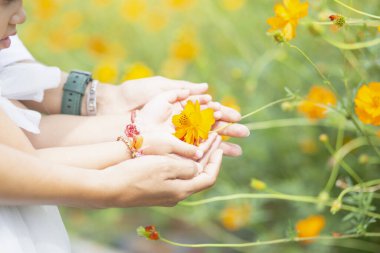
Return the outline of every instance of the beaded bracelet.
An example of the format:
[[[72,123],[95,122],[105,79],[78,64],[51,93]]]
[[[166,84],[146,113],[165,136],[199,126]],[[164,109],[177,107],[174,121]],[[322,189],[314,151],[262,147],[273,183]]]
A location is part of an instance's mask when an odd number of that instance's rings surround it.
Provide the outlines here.
[[[122,136],[117,137],[117,141],[121,141],[125,143],[126,147],[127,146],[131,153],[132,158],[134,158],[142,156],[142,150],[139,149],[142,147],[143,142],[143,138],[140,134],[135,123],[136,112],[134,110],[131,114],[131,123],[126,125],[124,132],[126,136],[126,138]]]

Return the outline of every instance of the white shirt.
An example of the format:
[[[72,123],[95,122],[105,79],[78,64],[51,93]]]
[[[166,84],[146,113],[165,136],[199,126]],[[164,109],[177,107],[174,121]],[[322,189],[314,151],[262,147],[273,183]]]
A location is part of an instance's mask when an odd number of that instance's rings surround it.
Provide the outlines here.
[[[10,99],[21,100],[33,100],[38,102],[42,101],[44,89],[54,88],[58,86],[60,81],[60,69],[53,67],[47,67],[32,61],[35,60],[16,36],[12,38],[12,43],[11,47],[0,51],[0,107],[18,126],[32,133],[39,133],[39,124],[41,116],[38,112],[19,108],[10,103]],[[67,253],[71,252],[69,240],[57,207],[53,206],[0,206],[0,253]]]
[[[17,36],[11,38],[12,42],[11,47],[0,51],[0,105],[10,118],[20,127],[32,133],[39,133],[39,129],[38,127],[41,116],[39,113],[30,110],[20,109],[10,103],[7,99],[24,100],[33,100],[41,103],[43,99],[44,90],[57,87],[60,83],[61,73],[59,69],[55,67],[48,67],[38,63],[35,60],[22,43]]]

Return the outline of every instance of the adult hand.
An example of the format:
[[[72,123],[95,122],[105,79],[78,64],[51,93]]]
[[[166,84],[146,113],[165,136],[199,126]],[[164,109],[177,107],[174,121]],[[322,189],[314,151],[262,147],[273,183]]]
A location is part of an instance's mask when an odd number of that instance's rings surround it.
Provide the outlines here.
[[[158,76],[154,77],[140,79],[127,81],[118,86],[108,85],[100,85],[98,88],[98,115],[111,114],[122,114],[142,107],[154,97],[166,91],[177,90],[188,90],[191,95],[204,94],[208,89],[208,85],[205,83],[198,84],[185,81],[173,80]]]
[[[204,166],[191,160],[173,158],[166,156],[144,156],[121,163],[117,165],[101,171],[101,186],[104,190],[103,200],[99,207],[125,207],[148,206],[173,206],[193,193],[209,188],[215,183],[218,175],[222,159],[222,152],[219,148],[212,151],[208,161]]]

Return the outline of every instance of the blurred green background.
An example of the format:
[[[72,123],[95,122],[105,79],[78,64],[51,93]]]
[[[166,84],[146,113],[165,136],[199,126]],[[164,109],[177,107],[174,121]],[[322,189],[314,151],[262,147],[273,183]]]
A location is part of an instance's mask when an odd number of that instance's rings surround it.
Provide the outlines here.
[[[286,95],[285,86],[304,97],[312,85],[322,84],[322,80],[311,66],[297,51],[276,43],[272,37],[267,35],[268,26],[265,20],[274,15],[273,6],[280,1],[256,0],[35,0],[25,1],[28,17],[27,23],[20,28],[20,36],[36,58],[47,65],[59,66],[63,70],[80,69],[90,71],[101,81],[116,84],[131,79],[160,75],[170,78],[209,83],[211,93],[215,99],[240,110],[243,115]],[[273,239],[287,237],[287,230],[292,230],[296,222],[310,215],[322,214],[327,222],[321,234],[343,233],[355,225],[343,221],[344,212],[333,215],[327,209],[321,209],[313,205],[271,200],[238,200],[195,207],[113,209],[103,210],[86,210],[62,208],[63,219],[72,238],[83,238],[128,252],[324,252],[380,252],[380,243],[378,239],[357,239],[307,244],[291,243],[264,247],[235,249],[195,249],[177,248],[139,238],[135,233],[136,226],[155,224],[166,237],[176,241],[192,243],[219,242],[223,243]],[[191,197],[195,200],[207,197],[244,192],[255,192],[250,186],[251,177],[261,179],[272,189],[284,193],[317,196],[324,187],[330,174],[329,153],[318,140],[319,134],[326,133],[335,142],[339,120],[333,116],[321,122],[332,126],[301,126],[279,127],[274,120],[283,119],[299,119],[308,122],[296,109],[284,111],[279,105],[244,120],[252,129],[251,136],[243,140],[231,139],[243,147],[244,156],[237,158],[224,158],[222,169],[216,185],[211,189]],[[367,27],[347,27],[337,30],[330,26],[311,26],[310,21],[328,21],[328,16],[337,12],[354,19],[362,17],[328,0],[309,1],[309,15],[301,20],[294,43],[305,51],[328,78],[332,81],[343,101],[353,101],[352,97],[347,96],[344,84],[345,79],[353,93],[360,84],[380,80],[380,46],[354,51],[342,51],[328,44],[323,37],[350,42],[370,40],[380,36],[379,28]],[[362,154],[374,155],[370,149],[362,148],[348,156],[346,161],[366,180],[380,177],[379,166],[375,164],[359,164],[358,157]],[[344,1],[360,10],[380,13],[380,2],[376,0]],[[346,131],[344,140],[350,140],[356,136],[356,131]],[[369,231],[380,230],[379,222],[369,226]],[[331,196],[335,196],[342,190],[334,188]],[[346,180],[347,176],[343,171],[338,178]]]

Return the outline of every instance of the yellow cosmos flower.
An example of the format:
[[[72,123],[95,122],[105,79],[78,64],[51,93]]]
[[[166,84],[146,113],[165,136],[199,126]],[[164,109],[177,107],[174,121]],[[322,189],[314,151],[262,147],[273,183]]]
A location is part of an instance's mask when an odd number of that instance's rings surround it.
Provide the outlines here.
[[[222,224],[227,230],[234,231],[238,230],[247,225],[250,219],[251,213],[252,213],[252,209],[250,205],[248,204],[244,204],[242,205],[228,206],[223,209],[220,215],[220,219]]]
[[[362,122],[366,124],[371,124],[376,126],[380,125],[380,82],[372,82],[367,85],[363,85],[359,90],[356,96],[355,101],[355,111],[357,115]]]
[[[310,91],[306,99],[299,104],[298,108],[299,112],[305,114],[308,118],[313,120],[320,119],[324,118],[326,116],[327,106],[336,104],[336,97],[334,93],[330,90],[322,86],[313,86]]]
[[[326,222],[324,216],[320,215],[312,215],[304,219],[298,221],[296,225],[296,229],[298,237],[302,238],[309,237],[313,237],[318,236],[325,226]]]
[[[173,116],[172,121],[175,127],[175,131],[174,135],[179,139],[187,143],[192,144],[198,146],[202,140],[206,140],[210,131],[212,126],[215,122],[214,115],[213,117],[214,111],[209,108],[202,110],[200,109],[200,105],[198,100],[195,104],[191,101],[188,101],[183,110],[180,114]]]
[[[222,0],[222,7],[228,11],[236,11],[240,9],[245,5],[246,1],[247,0]]]
[[[134,64],[127,69],[122,79],[122,81],[130,80],[135,79],[143,78],[153,76],[153,72],[149,67],[144,64],[140,62],[138,62]]]
[[[269,32],[281,31],[284,38],[288,41],[296,37],[296,30],[298,23],[299,19],[307,16],[308,12],[308,2],[302,3],[298,0],[283,0],[283,4],[276,4],[274,8],[275,13],[275,17],[272,17],[267,20],[267,22],[271,27],[269,30]]]

